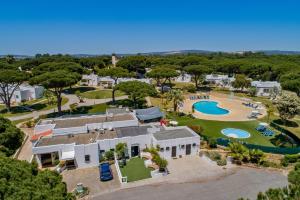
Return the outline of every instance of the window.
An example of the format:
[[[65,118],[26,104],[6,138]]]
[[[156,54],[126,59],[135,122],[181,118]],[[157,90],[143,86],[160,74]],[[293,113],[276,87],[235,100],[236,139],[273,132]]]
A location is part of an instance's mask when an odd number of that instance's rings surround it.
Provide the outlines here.
[[[271,91],[268,89],[263,89],[264,94],[265,93],[269,93]]]
[[[192,143],[194,144],[191,146],[196,147],[196,143]]]
[[[85,162],[90,162],[90,155],[85,155]]]
[[[185,145],[181,145],[181,148],[184,149],[185,147]]]
[[[160,152],[164,152],[164,148],[160,148]]]
[[[170,147],[166,147],[166,151],[169,151],[170,149]]]

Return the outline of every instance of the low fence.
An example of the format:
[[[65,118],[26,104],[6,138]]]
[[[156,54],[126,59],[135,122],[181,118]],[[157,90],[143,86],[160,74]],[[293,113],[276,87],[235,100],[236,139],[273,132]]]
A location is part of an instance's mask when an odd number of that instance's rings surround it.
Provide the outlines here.
[[[235,140],[233,140],[222,138],[218,138],[217,140],[217,144],[223,146],[228,146],[230,142],[235,142],[233,141],[239,142],[247,147],[247,148],[252,149],[257,149],[262,150],[262,151],[267,153],[282,154],[295,154],[300,153],[300,147],[292,148],[288,148],[274,147],[264,146],[252,144],[248,144],[248,143]]]
[[[270,126],[279,131],[285,134],[291,138],[297,143],[300,144],[300,138],[299,138],[294,134],[290,131],[286,129],[285,129],[279,125],[273,122],[272,123],[271,121]]]
[[[114,152],[114,157],[115,165],[119,180],[121,184],[123,184],[127,183],[127,176],[125,177],[123,177],[121,172],[120,170],[119,163],[117,158],[117,154],[115,153]]]

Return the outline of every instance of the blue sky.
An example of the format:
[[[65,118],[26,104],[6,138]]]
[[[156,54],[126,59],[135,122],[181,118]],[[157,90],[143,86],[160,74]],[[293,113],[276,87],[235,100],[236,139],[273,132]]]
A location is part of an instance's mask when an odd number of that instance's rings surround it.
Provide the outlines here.
[[[182,1],[160,0],[115,0],[111,1],[93,0],[45,0],[41,1],[27,0],[1,1],[0,8],[0,54],[22,54],[33,55],[37,53],[82,53],[99,54],[116,52],[117,53],[129,53],[191,49],[226,51],[273,49],[280,50],[300,50],[300,1],[292,0],[248,0],[186,0]]]

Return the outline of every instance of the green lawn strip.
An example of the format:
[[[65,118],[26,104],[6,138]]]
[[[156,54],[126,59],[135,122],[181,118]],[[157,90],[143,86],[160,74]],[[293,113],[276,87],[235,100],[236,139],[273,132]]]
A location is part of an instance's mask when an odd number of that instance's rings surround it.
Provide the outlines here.
[[[127,176],[128,180],[128,182],[131,182],[148,178],[152,177],[151,176],[151,170],[150,168],[146,168],[144,164],[144,160],[140,158],[131,158],[124,167],[120,168],[122,175],[123,176]]]
[[[31,108],[35,110],[36,111],[41,111],[46,110],[53,109],[57,107],[56,103],[52,104],[51,105],[47,104],[47,99],[46,101],[42,99],[43,101],[39,103],[37,103],[33,105],[27,105],[27,103],[24,104]],[[14,106],[16,107],[12,107],[12,112],[8,113],[3,113],[4,118],[5,117],[8,117],[19,116],[31,113],[30,111],[22,109],[22,106]],[[68,99],[66,97],[62,97],[62,106],[68,102]]]
[[[221,133],[221,130],[227,128],[236,128],[248,131],[251,135],[252,136],[246,139],[239,139],[242,141],[253,144],[265,146],[269,146],[274,147],[274,146],[270,141],[270,139],[274,137],[268,137],[263,135],[259,132],[255,130],[259,123],[258,121],[237,122],[217,121],[208,120],[196,119],[192,119],[186,116],[182,117],[174,116],[172,118],[180,123],[178,124],[181,125],[185,125],[189,126],[194,125],[200,125],[204,130],[202,134],[210,137],[219,138],[228,138]]]
[[[112,96],[112,91],[110,90],[93,90],[95,91],[90,91],[81,93],[82,96],[88,99],[102,99],[111,98]],[[119,91],[116,91],[115,93],[115,97],[121,96],[125,94]]]
[[[12,121],[13,124],[16,125],[20,123],[28,121],[32,119],[33,118],[26,118],[24,119],[23,119]]]
[[[97,104],[90,106],[86,106],[78,107],[76,111],[75,112],[75,113],[82,114],[87,114],[98,113],[105,112],[108,107],[108,105],[104,103],[105,104]]]

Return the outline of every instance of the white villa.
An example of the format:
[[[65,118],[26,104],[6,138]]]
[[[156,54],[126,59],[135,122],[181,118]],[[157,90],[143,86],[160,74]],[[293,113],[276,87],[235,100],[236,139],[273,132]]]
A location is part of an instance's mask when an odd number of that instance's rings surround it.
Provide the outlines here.
[[[219,86],[226,87],[230,87],[232,82],[236,79],[234,77],[230,77],[227,75],[211,74],[207,75],[206,74],[205,81],[211,84],[213,84]]]
[[[279,82],[275,81],[252,81],[251,84],[251,86],[256,88],[256,95],[259,96],[264,96],[268,97],[274,93],[279,93],[281,90],[281,86]]]
[[[14,92],[11,101],[13,103],[19,103],[23,101],[27,101],[37,99],[43,97],[44,87],[40,86],[33,86],[26,84],[21,84]],[[0,103],[3,103],[1,97],[0,99]],[[0,88],[0,93],[2,92]]]
[[[160,145],[160,155],[167,159],[187,155],[195,155],[199,151],[200,141],[200,137],[188,127],[167,127],[158,125],[140,124],[134,112],[130,112],[127,110],[108,110],[105,115],[87,115],[74,117],[47,119],[39,121],[34,130],[35,134],[32,138],[32,151],[35,156],[37,162],[40,167],[45,167],[53,165],[57,159],[66,161],[66,165],[81,168],[90,167],[99,165],[99,161],[105,152],[114,149],[118,143],[127,143],[128,155],[131,157],[139,155],[142,150],[148,147]]]
[[[81,85],[94,86],[98,86],[108,89],[106,88],[111,88],[114,86],[115,82],[110,76],[101,77],[93,73],[88,75],[83,75],[82,78]],[[127,78],[120,78],[117,80],[117,84],[122,82],[133,81],[137,81],[144,82],[150,84],[151,84],[151,79],[143,78],[145,79]]]

